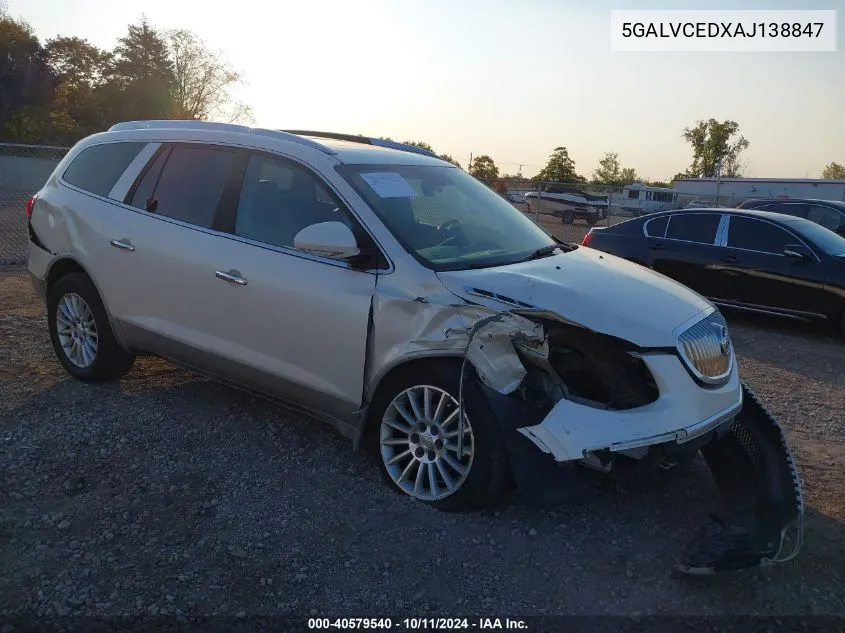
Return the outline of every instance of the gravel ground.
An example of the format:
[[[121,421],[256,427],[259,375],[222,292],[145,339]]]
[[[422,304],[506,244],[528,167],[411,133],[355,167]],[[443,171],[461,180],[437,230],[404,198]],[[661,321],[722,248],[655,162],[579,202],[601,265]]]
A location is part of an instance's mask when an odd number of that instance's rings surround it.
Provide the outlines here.
[[[785,426],[804,480],[807,505],[805,546],[800,556],[789,564],[737,576],[697,581],[672,574],[676,558],[715,500],[713,485],[702,461],[633,490],[607,486],[590,503],[575,507],[531,508],[512,497],[496,510],[466,515],[443,514],[392,492],[382,480],[376,464],[322,424],[186,372],[157,359],[140,359],[126,379],[116,384],[88,385],[69,379],[51,353],[43,310],[24,273],[0,273],[0,592],[0,615],[251,614],[405,616],[571,614],[842,614],[845,605],[845,343],[810,328],[729,315],[743,375]],[[579,223],[566,231],[585,230]]]

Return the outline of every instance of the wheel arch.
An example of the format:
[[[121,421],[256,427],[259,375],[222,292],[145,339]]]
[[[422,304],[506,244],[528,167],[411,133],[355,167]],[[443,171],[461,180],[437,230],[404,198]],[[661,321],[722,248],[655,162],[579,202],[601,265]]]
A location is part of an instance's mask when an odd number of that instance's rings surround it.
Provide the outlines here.
[[[45,298],[49,300],[50,293],[58,280],[68,275],[78,273],[84,274],[91,282],[94,286],[106,312],[111,327],[116,339],[121,346],[125,348],[119,327],[115,327],[115,322],[109,307],[108,302],[95,278],[77,258],[71,255],[62,255],[54,260],[50,265],[48,269],[44,284],[45,294]]]
[[[441,353],[429,353],[412,357],[404,357],[383,369],[371,382],[367,390],[367,415],[362,430],[362,435],[372,428],[372,406],[382,395],[384,391],[398,375],[412,370],[423,374],[428,368],[450,366],[459,368],[463,361],[463,355],[450,351],[445,351]]]

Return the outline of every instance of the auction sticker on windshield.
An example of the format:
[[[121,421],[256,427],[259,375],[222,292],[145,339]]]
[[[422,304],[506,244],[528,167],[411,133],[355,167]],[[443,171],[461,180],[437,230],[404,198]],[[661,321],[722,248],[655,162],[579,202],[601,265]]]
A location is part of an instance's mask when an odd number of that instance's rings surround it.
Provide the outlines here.
[[[371,172],[367,173],[361,173],[361,176],[374,191],[382,198],[413,197],[418,195],[411,185],[398,173],[394,172]]]

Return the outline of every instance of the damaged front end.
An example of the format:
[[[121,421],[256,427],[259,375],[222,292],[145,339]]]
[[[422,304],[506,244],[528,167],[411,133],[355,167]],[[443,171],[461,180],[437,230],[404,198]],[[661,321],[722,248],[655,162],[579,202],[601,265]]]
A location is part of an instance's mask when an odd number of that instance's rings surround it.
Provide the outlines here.
[[[741,570],[791,559],[801,547],[803,508],[801,489],[795,465],[781,428],[748,387],[738,379],[732,348],[728,348],[729,362],[720,384],[698,380],[680,353],[673,349],[643,349],[617,337],[596,332],[546,311],[518,308],[478,320],[468,332],[460,403],[470,389],[484,398],[502,431],[518,489],[527,503],[556,504],[582,500],[589,488],[582,481],[580,465],[607,473],[625,462],[666,464],[701,451],[719,488],[722,504],[720,518],[695,541],[681,559],[679,569],[692,575]]]

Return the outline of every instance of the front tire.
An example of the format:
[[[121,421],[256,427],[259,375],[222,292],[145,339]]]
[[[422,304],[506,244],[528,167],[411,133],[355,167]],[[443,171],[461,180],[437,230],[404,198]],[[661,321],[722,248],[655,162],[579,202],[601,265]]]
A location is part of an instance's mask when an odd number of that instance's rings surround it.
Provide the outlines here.
[[[460,380],[460,363],[432,363],[423,371],[401,373],[390,380],[373,403],[372,420],[375,431],[374,443],[384,473],[394,488],[422,502],[444,511],[460,511],[478,509],[495,503],[501,496],[506,481],[507,465],[501,433],[495,421],[472,382],[471,368],[467,368],[464,380],[464,436],[462,450],[458,454],[458,399]]]
[[[561,217],[562,217],[562,222],[565,224],[573,224],[575,220],[575,215],[574,213],[570,211],[571,212],[564,212]]]
[[[47,299],[48,325],[53,349],[61,364],[72,377],[87,382],[100,382],[118,379],[130,370],[135,358],[123,350],[115,338],[105,309],[93,283],[87,275],[80,273],[73,273],[60,278],[51,289]]]

